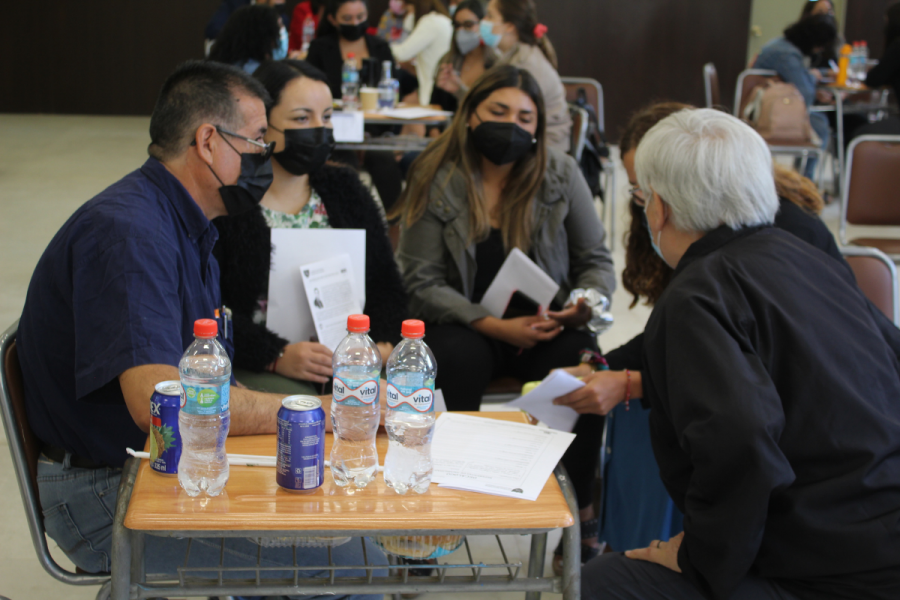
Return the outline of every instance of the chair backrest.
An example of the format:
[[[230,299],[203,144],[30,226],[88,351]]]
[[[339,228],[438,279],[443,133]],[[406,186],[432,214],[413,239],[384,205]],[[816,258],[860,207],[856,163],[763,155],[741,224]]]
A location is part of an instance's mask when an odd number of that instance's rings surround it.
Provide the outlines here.
[[[58,565],[50,554],[45,535],[37,485],[37,463],[42,445],[29,426],[26,412],[23,380],[15,341],[18,321],[0,335],[0,411],[32,539],[40,563],[49,574],[62,582],[75,585],[99,585],[107,582],[110,578],[104,575],[78,574],[67,571]]]
[[[576,161],[580,163],[587,137],[589,116],[586,110],[573,104],[569,104],[569,111],[572,122],[570,153]]]
[[[864,135],[854,139],[848,148],[842,194],[842,207],[840,225],[840,238],[842,244],[846,244],[846,224],[894,226],[900,225],[900,205],[895,198],[900,186],[900,135]]]
[[[573,104],[578,98],[579,91],[583,91],[586,97],[587,102],[594,108],[598,121],[598,128],[601,132],[605,132],[604,104],[603,89],[601,84],[596,80],[591,78],[573,77],[560,77],[566,92],[566,101]]]
[[[896,267],[889,257],[876,248],[847,246],[841,248],[841,252],[854,272],[858,285],[866,297],[896,325],[900,326],[900,295],[898,295],[898,283]]]
[[[751,98],[751,92],[758,86],[771,79],[778,79],[778,75],[774,70],[754,69],[748,69],[743,71],[739,74],[736,86],[733,109],[733,115],[739,118],[742,117],[744,108]]]
[[[713,62],[704,65],[703,70],[706,105],[707,108],[713,108],[721,105],[720,88],[717,70]]]

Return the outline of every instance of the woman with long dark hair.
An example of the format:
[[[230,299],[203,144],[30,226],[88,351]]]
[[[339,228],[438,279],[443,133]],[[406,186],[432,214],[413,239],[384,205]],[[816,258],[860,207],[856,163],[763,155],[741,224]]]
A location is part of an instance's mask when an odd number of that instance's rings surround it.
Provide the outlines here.
[[[277,11],[267,5],[250,5],[238,9],[229,18],[210,51],[209,60],[234,65],[252,74],[262,62],[273,59],[279,60],[287,57],[288,38]]]
[[[435,84],[431,97],[431,104],[438,104],[445,110],[455,112],[462,99],[479,77],[496,63],[498,57],[495,51],[483,43],[480,30],[480,22],[485,17],[484,4],[479,0],[464,0],[457,5],[452,18],[454,34],[450,50],[442,59],[438,67]]]
[[[292,343],[267,328],[268,282],[271,259],[271,228],[303,228],[364,229],[366,233],[366,312],[371,318],[371,333],[385,360],[400,337],[400,325],[407,313],[407,299],[381,214],[372,197],[352,169],[327,162],[334,143],[331,131],[332,99],[324,73],[302,61],[265,62],[254,75],[270,93],[272,104],[268,109],[269,128],[264,141],[276,143],[272,164],[274,179],[258,210],[238,217],[221,217],[215,221],[221,237],[213,250],[219,262],[223,301],[234,311],[235,364],[238,379],[252,388],[285,393],[314,393],[314,385],[326,383],[332,374],[331,351],[320,343],[303,340]]]

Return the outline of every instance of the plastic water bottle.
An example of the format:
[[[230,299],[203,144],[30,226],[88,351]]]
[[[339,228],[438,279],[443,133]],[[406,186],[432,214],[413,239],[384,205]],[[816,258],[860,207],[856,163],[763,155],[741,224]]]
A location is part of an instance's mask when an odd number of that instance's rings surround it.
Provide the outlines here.
[[[342,69],[342,87],[341,85],[343,109],[349,111],[358,110],[359,106],[359,73],[356,64],[355,55],[352,53],[348,53],[347,58],[344,62]]]
[[[861,75],[865,69],[863,62],[862,48],[859,42],[854,42],[852,48],[850,71],[851,75],[850,78],[852,82],[857,82],[861,80]]]
[[[399,94],[399,82],[392,78],[391,65],[391,61],[383,61],[382,66],[382,78],[378,86],[379,94],[379,107],[382,108],[390,109],[395,107]]]
[[[315,36],[316,26],[315,21],[311,15],[307,15],[303,23],[302,30],[302,43],[301,50],[303,53],[307,53],[310,45]]]
[[[341,487],[351,484],[363,489],[376,478],[378,459],[375,440],[380,418],[379,389],[379,378],[382,366],[381,355],[376,345],[367,334],[370,327],[369,317],[365,315],[350,315],[348,319],[348,334],[337,347],[333,356],[333,400],[331,410],[334,440],[330,455],[331,471],[334,482]]]
[[[199,319],[194,324],[195,341],[188,347],[179,364],[180,378],[183,389],[179,417],[179,425],[182,442],[182,451],[178,466],[178,481],[189,496],[197,496],[203,490],[210,496],[217,496],[222,492],[229,477],[229,467],[225,450],[225,441],[228,433],[230,421],[229,401],[232,366],[226,351],[217,338],[217,321],[210,319]]]
[[[427,491],[431,481],[433,469],[431,446],[434,429],[434,385],[437,369],[433,354],[423,340],[425,329],[423,321],[407,320],[402,323],[402,341],[393,351],[387,362],[387,411],[385,423],[389,439],[389,447],[385,462],[384,477],[386,485],[403,495],[410,489],[419,494]]]

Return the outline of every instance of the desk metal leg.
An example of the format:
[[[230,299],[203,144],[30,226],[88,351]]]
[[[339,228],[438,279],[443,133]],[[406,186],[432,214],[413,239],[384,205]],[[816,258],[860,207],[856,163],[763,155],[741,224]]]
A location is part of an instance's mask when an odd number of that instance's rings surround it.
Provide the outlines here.
[[[842,197],[842,186],[844,175],[844,164],[845,159],[844,152],[844,137],[843,100],[840,92],[835,93],[836,113],[837,143],[838,179],[835,186],[839,197]]]
[[[563,530],[563,571],[562,575],[563,595],[563,600],[580,600],[581,539],[579,512],[576,497],[570,480],[564,468],[559,463],[555,472],[563,493],[573,517],[573,525]]]
[[[111,600],[129,600],[131,590],[132,560],[132,532],[124,526],[124,520],[133,489],[138,468],[140,463],[139,459],[131,458],[126,462],[118,491],[112,534],[111,569]],[[141,539],[141,549],[144,541]]]
[[[547,544],[547,532],[540,534],[532,534],[531,546],[528,570],[528,577],[531,579],[537,579],[543,577],[544,566]],[[540,600],[541,592],[526,592],[525,596],[526,600]],[[576,513],[575,519],[578,518]]]

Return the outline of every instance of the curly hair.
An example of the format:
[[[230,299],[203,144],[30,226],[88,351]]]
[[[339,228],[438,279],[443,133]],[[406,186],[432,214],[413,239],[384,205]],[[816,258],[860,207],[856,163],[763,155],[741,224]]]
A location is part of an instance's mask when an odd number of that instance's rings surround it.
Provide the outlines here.
[[[209,56],[209,60],[228,64],[237,65],[251,59],[261,62],[271,58],[272,52],[278,41],[280,33],[279,16],[277,10],[265,5],[249,5],[237,9],[228,20],[212,47]]]
[[[821,212],[824,205],[823,199],[819,192],[815,183],[791,169],[776,163],[774,167],[774,176],[777,195],[781,198],[789,200],[810,214],[817,215]]]
[[[672,270],[656,253],[653,249],[647,228],[645,210],[633,202],[629,202],[631,217],[630,230],[625,234],[626,264],[622,275],[623,287],[634,296],[629,307],[634,307],[643,295],[646,299],[646,305],[654,305],[670,281]],[[696,108],[690,105],[674,102],[657,102],[637,111],[631,118],[622,133],[620,143],[620,152],[622,156],[637,148],[640,141],[653,126],[666,117],[682,110]]]

